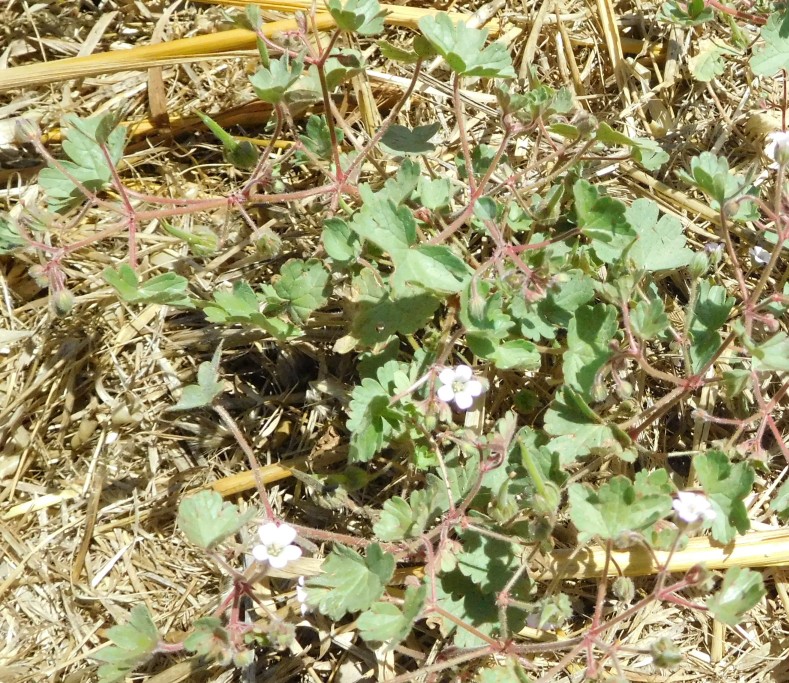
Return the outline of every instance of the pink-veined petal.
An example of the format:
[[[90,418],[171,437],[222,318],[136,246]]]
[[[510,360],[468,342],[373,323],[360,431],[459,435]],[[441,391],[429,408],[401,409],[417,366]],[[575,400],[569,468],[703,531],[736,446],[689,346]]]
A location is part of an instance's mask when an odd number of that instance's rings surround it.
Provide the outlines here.
[[[438,398],[444,402],[448,402],[452,401],[455,396],[454,390],[451,384],[445,384],[438,389],[437,394]]]
[[[455,370],[455,377],[457,381],[468,382],[472,378],[473,372],[470,366],[464,364],[456,367]]]

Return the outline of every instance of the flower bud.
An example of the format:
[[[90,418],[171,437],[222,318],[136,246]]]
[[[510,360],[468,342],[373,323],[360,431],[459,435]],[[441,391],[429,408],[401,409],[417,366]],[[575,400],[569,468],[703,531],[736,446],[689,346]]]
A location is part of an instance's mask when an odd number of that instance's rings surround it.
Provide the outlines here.
[[[631,398],[633,394],[634,388],[631,382],[625,380],[621,380],[616,386],[616,392],[619,398],[623,400],[627,400]]]
[[[282,245],[282,241],[279,235],[268,228],[263,228],[256,234],[254,243],[256,249],[261,256],[266,259],[274,258],[280,253]]]
[[[41,289],[49,286],[49,278],[44,267],[40,265],[33,265],[28,270],[29,275]]]
[[[688,267],[689,272],[692,278],[696,279],[700,278],[708,271],[710,263],[707,255],[701,251],[694,254]]]
[[[721,260],[723,255],[723,245],[719,242],[712,242],[705,245],[704,250],[709,256],[709,260],[710,264],[713,268],[717,267]]]
[[[632,601],[635,595],[635,587],[633,581],[628,577],[620,576],[613,582],[612,591],[616,598],[622,602],[628,603]]]
[[[579,112],[576,118],[575,124],[582,138],[590,138],[597,130],[599,126],[599,120],[594,116],[585,112]]]
[[[669,637],[662,637],[653,643],[650,649],[653,660],[656,665],[662,668],[672,668],[679,664],[682,660],[682,654]]]
[[[69,290],[64,288],[53,294],[51,300],[52,307],[55,313],[59,317],[65,317],[72,310],[75,300],[73,295]]]
[[[239,143],[231,149],[227,150],[225,154],[227,161],[237,168],[243,170],[253,169],[257,162],[259,157],[257,148],[250,142],[245,140]]]

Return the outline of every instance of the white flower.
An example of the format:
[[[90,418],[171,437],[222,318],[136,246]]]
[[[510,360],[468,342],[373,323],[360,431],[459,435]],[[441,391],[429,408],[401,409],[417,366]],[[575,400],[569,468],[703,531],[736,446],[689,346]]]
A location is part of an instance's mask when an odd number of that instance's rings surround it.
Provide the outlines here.
[[[756,264],[763,265],[767,265],[770,261],[771,257],[771,253],[765,249],[759,246],[753,246],[749,251],[749,253]]]
[[[438,398],[447,403],[454,402],[458,409],[465,410],[471,407],[474,399],[482,394],[484,390],[483,385],[478,380],[473,378],[472,369],[467,365],[460,365],[454,368],[448,367],[440,372],[438,379],[441,384],[437,392]]]
[[[301,556],[302,552],[301,548],[292,544],[297,535],[296,529],[286,524],[278,525],[272,522],[268,522],[260,526],[258,533],[261,541],[261,545],[256,545],[252,550],[253,555],[259,562],[268,561],[271,567],[278,569],[284,568],[288,563],[297,559]]]
[[[678,493],[672,505],[677,517],[683,522],[688,525],[692,525],[697,524],[703,521],[711,521],[715,519],[716,513],[707,497],[703,494],[690,491],[683,491]]]
[[[776,163],[770,165],[770,168],[777,168],[782,161],[786,165],[789,160],[789,132],[785,131],[777,131],[767,135],[766,139],[767,143],[765,147],[765,155]]]
[[[302,615],[306,615],[310,610],[310,609],[306,602],[307,596],[307,592],[305,586],[305,576],[300,576],[297,581],[296,590],[296,597],[300,605],[300,610]]]

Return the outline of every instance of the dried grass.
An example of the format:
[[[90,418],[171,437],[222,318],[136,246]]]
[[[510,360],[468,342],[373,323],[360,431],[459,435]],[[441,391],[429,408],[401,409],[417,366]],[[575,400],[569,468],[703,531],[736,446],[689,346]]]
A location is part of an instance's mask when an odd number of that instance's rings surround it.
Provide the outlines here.
[[[186,492],[208,486],[243,505],[254,482],[232,438],[210,414],[167,414],[180,388],[223,339],[231,407],[264,464],[264,478],[287,517],[354,533],[369,521],[321,509],[292,469],[326,470],[343,458],[342,404],[352,378],[350,365],[327,353],[344,326],[340,314],[320,313],[303,344],[287,352],[276,349],[262,334],[209,327],[194,318],[151,305],[143,310],[120,303],[99,273],[125,253],[122,244],[110,239],[67,263],[77,303],[71,318],[54,318],[45,295],[27,275],[28,257],[2,257],[0,328],[18,333],[0,339],[0,595],[0,682],[90,681],[88,657],[104,643],[103,632],[139,602],[148,604],[168,638],[179,639],[191,620],[210,611],[223,587],[209,565],[174,530],[175,507]],[[221,24],[219,8],[178,4],[162,28],[165,42],[148,46],[163,9],[138,1],[107,0],[98,14],[85,2],[9,0],[0,10],[0,123],[23,114],[38,121],[47,141],[57,143],[61,115],[127,107],[133,145],[125,162],[141,188],[167,196],[222,193],[227,179],[213,163],[214,140],[201,134],[192,109],[215,112],[220,123],[258,129],[269,115],[245,84],[255,40],[247,30],[213,33]],[[569,85],[589,111],[639,133],[650,131],[673,143],[673,159],[658,180],[624,165],[616,178],[632,197],[649,195],[682,219],[692,239],[702,243],[714,237],[717,216],[698,199],[673,186],[674,173],[696,151],[715,148],[743,167],[752,161],[760,143],[742,125],[757,107],[743,77],[701,89],[690,89],[677,70],[676,47],[685,44],[681,30],[659,30],[640,36],[637,3],[620,6],[601,0],[593,5],[576,1],[504,4],[491,24],[512,48],[521,76],[533,63],[557,85]],[[698,538],[674,558],[677,572],[705,559],[712,569],[736,565],[764,568],[769,594],[742,628],[727,629],[703,615],[656,603],[617,633],[625,644],[636,645],[667,634],[689,656],[676,674],[664,679],[644,659],[623,660],[630,680],[788,681],[787,533],[767,511],[767,495],[786,475],[786,468],[761,477],[749,509],[757,531],[721,550]],[[271,657],[263,681],[330,681],[385,680],[401,663],[358,642],[353,628],[317,619],[304,650]],[[266,279],[269,267],[252,254],[249,238],[231,216],[205,216],[232,246],[196,274],[198,286],[210,291],[239,277]],[[404,72],[376,64],[377,75],[355,80],[353,90],[362,130],[372,131],[402,88]],[[542,560],[545,581],[561,574],[574,589],[579,607],[587,604],[602,566],[598,549],[574,554],[562,551]],[[453,117],[442,72],[436,69],[402,114],[404,124],[441,120],[452,139]],[[0,197],[13,206],[38,161],[29,149],[0,141]],[[292,255],[312,254],[317,221],[306,209],[300,214],[268,213]],[[232,674],[186,662],[154,661],[150,683],[238,680]],[[659,421],[651,435],[656,455],[699,446],[698,426],[686,415],[675,426]],[[146,226],[141,237],[143,270],[179,262],[179,243]],[[471,88],[464,99],[474,139],[490,137],[490,94]],[[388,39],[396,41],[428,9],[392,7]],[[148,92],[155,85],[164,90],[168,131],[151,121]],[[655,570],[649,559],[636,553],[615,558],[626,574],[643,575]],[[295,571],[316,573],[320,560],[305,558]],[[428,655],[430,638],[415,638],[407,646]],[[575,477],[606,477],[596,462]],[[309,4],[292,0],[276,7],[286,13]],[[451,9],[468,14],[479,7],[456,2]],[[512,164],[527,163],[532,150],[524,148]],[[741,230],[743,254],[755,236]],[[536,640],[553,636],[528,630],[523,634]],[[504,400],[491,396],[491,415]],[[100,230],[102,218],[84,230]],[[703,441],[724,437],[713,430]]]

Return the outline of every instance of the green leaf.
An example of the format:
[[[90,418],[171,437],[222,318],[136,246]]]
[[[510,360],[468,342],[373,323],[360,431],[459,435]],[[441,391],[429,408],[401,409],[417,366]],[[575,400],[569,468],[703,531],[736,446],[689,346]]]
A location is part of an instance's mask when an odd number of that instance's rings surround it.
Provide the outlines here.
[[[159,635],[156,627],[152,620],[147,608],[144,604],[138,604],[132,608],[130,619],[124,624],[111,627],[107,632],[107,636],[114,644],[100,650],[91,657],[95,660],[106,663],[99,668],[98,673],[100,683],[113,683],[124,680],[130,672],[145,662],[159,645]]]
[[[463,621],[471,625],[480,632],[494,638],[501,633],[501,623],[495,593],[486,593],[470,579],[458,570],[442,573],[436,585],[436,599],[439,606]],[[460,648],[485,647],[487,643],[465,629],[457,628],[454,622],[443,618],[442,633],[454,632],[454,645]],[[525,613],[519,609],[508,609],[507,614],[508,627],[517,633],[525,624]],[[523,580],[520,585],[527,589],[528,582]],[[522,589],[523,598],[526,591]]]
[[[256,147],[248,141],[239,142],[210,117],[199,111],[195,111],[197,115],[201,120],[218,139],[222,143],[225,159],[235,167],[241,169],[249,169],[254,168],[258,160],[259,155]]]
[[[406,588],[402,609],[391,603],[385,602],[377,602],[373,604],[370,610],[360,615],[356,623],[362,637],[366,641],[385,642],[390,649],[405,639],[409,634],[424,605],[427,593],[427,587],[423,585],[419,587],[410,586]]]
[[[536,601],[539,608],[537,624],[539,628],[551,627],[555,629],[568,621],[573,614],[573,609],[568,596],[564,593],[546,596]]]
[[[698,294],[689,331],[691,340],[690,353],[693,372],[700,372],[706,364],[714,355],[721,343],[720,330],[724,325],[735,302],[734,297],[729,297],[726,289],[718,285],[714,285],[708,280],[702,280],[698,285]]]
[[[687,27],[696,26],[711,21],[715,18],[715,12],[711,6],[707,6],[705,0],[691,0],[687,3],[681,3],[677,0],[670,0],[662,5],[659,15],[659,19]]]
[[[221,344],[217,348],[211,361],[201,363],[198,369],[198,384],[183,387],[182,394],[177,404],[169,410],[187,410],[195,408],[210,406],[223,389],[223,383],[219,378],[218,374],[221,355]]]
[[[786,480],[775,494],[775,496],[770,503],[770,509],[774,510],[782,521],[789,521],[789,480]]]
[[[578,308],[568,327],[567,340],[568,349],[564,354],[564,377],[568,386],[578,391],[585,400],[590,400],[599,370],[604,367],[612,355],[610,343],[618,328],[617,312],[614,307],[606,304],[599,304],[595,306],[586,305]]]
[[[413,50],[406,50],[385,40],[378,40],[376,43],[380,50],[381,54],[385,59],[410,64],[417,62],[420,56]]]
[[[758,346],[750,344],[746,346],[752,355],[753,369],[757,371],[789,371],[789,337],[785,332],[780,332]]]
[[[439,294],[457,293],[471,274],[470,268],[446,246],[426,245],[410,246],[416,241],[416,223],[410,210],[406,207],[397,207],[391,200],[373,195],[362,187],[365,204],[349,224],[351,229],[361,237],[390,254],[395,267],[392,283],[393,295],[398,298],[413,295],[414,285]]]
[[[529,91],[524,93],[515,93],[508,82],[503,83],[494,90],[502,111],[506,114],[512,115],[523,124],[528,125],[538,120],[545,120],[552,115],[569,113],[575,108],[572,93],[566,88],[562,88],[558,91],[535,78]]]
[[[382,201],[389,200],[398,206],[409,199],[416,188],[421,176],[421,171],[419,163],[408,158],[404,158],[400,164],[395,176],[388,178],[384,185],[383,190],[374,195],[376,201]],[[371,195],[368,193],[363,195],[366,201]]]
[[[102,274],[105,280],[116,289],[122,298],[129,303],[138,303],[168,305],[190,308],[194,308],[194,303],[187,293],[189,283],[185,277],[172,273],[164,273],[141,283],[133,269],[127,264],[121,264],[117,270],[107,267]]]
[[[273,105],[279,104],[283,99],[286,93],[301,76],[303,69],[303,62],[301,58],[296,59],[291,62],[286,55],[276,60],[271,60],[269,67],[261,67],[249,80],[258,98],[263,101]]]
[[[378,521],[374,525],[373,530],[377,538],[385,542],[399,541],[411,536],[411,531],[415,524],[415,515],[414,511],[407,501],[398,495],[384,501]],[[422,529],[417,529],[420,534]]]
[[[743,462],[732,465],[726,455],[719,451],[712,451],[696,456],[693,461],[698,478],[716,513],[711,529],[713,538],[720,543],[727,544],[734,540],[737,531],[743,535],[750,527],[750,522],[744,500],[751,492],[755,476],[752,467],[747,463]]]
[[[345,264],[356,260],[361,255],[361,246],[356,236],[350,229],[348,225],[344,220],[337,218],[329,218],[324,221],[324,226],[322,234],[322,241],[328,255],[332,259],[340,264]]]
[[[606,196],[601,196],[597,187],[580,178],[573,186],[573,193],[575,201],[575,211],[581,232],[591,240],[592,248],[597,256],[605,263],[613,263],[621,259],[626,250],[638,235],[626,218],[626,207],[622,202]]]
[[[391,124],[379,141],[393,153],[416,154],[424,154],[434,150],[436,146],[428,141],[439,131],[440,123],[437,122],[416,127],[412,130],[404,126],[397,124]]]
[[[688,60],[688,66],[695,80],[706,83],[723,74],[726,68],[725,55],[737,55],[736,51],[707,39],[700,39],[698,42],[698,53],[693,57]]]
[[[632,138],[617,131],[604,122],[600,122],[595,133],[595,139],[604,144],[624,146],[630,148],[633,158],[648,170],[656,170],[668,161],[669,157],[659,144],[652,139],[636,137]]]
[[[639,491],[625,476],[615,476],[596,491],[586,485],[571,484],[569,488],[570,516],[579,533],[579,541],[586,542],[598,536],[604,540],[616,541],[624,534],[641,531],[652,525],[671,511],[672,502],[670,496],[664,493],[658,493],[647,487],[645,491]]]
[[[744,617],[746,612],[756,606],[766,594],[761,574],[750,569],[738,567],[733,567],[727,570],[722,584],[719,590],[704,602],[714,618],[732,627],[740,623]]]
[[[395,271],[392,277],[393,292],[399,297],[413,291],[413,287],[417,286],[439,294],[453,294],[460,291],[472,272],[468,265],[446,246],[425,244],[407,249],[396,250],[390,253],[395,264]]]
[[[394,571],[395,561],[392,555],[383,551],[376,543],[367,547],[367,554],[364,558],[352,549],[336,543],[334,548],[322,565],[323,573],[309,581],[307,593],[307,604],[334,620],[339,620],[346,614],[369,609],[381,596]]]
[[[497,592],[503,590],[513,573],[518,569],[520,562],[521,549],[518,545],[485,535],[475,530],[468,530],[459,535],[462,549],[457,556],[457,569],[474,583],[484,593]]]
[[[362,379],[361,384],[354,388],[348,410],[349,416],[347,426],[351,433],[349,456],[351,462],[368,462],[392,439],[401,432],[403,415],[398,406],[389,406],[391,398],[389,376],[398,369],[398,363],[390,360],[378,369],[375,379],[368,377]]]
[[[371,35],[382,32],[384,26],[384,18],[387,14],[376,0],[336,0],[327,0],[327,9],[341,30],[362,35]]]
[[[693,257],[693,252],[685,247],[686,240],[681,222],[672,216],[664,215],[659,218],[659,208],[653,200],[638,199],[626,210],[625,215],[628,222],[636,231],[638,238],[628,255],[638,268],[649,271],[668,270],[688,265]]]
[[[324,116],[311,115],[308,120],[306,126],[306,135],[299,135],[299,139],[305,147],[318,157],[324,159],[331,159],[332,155],[332,142],[329,127]],[[344,132],[339,128],[335,128],[335,133],[338,143],[343,141],[344,137]]]
[[[417,188],[417,192],[419,196],[419,201],[424,208],[433,211],[441,210],[449,207],[453,195],[452,188],[449,179],[443,177],[432,179],[420,175]]]
[[[669,327],[669,322],[663,303],[660,299],[655,298],[647,301],[639,301],[635,308],[630,311],[630,318],[631,326],[634,334],[644,340],[654,339]]]
[[[478,176],[486,173],[494,161],[496,150],[491,146],[484,144],[480,144],[472,150],[471,156],[472,170],[474,174]],[[457,155],[455,161],[460,179],[465,180],[469,177],[465,159],[463,155]],[[507,159],[503,157],[502,161]]]
[[[423,327],[439,306],[439,299],[432,294],[415,289],[409,294],[395,298],[389,287],[379,284],[371,270],[365,269],[352,283],[356,301],[354,305],[350,334],[365,346],[372,346],[385,341],[393,334],[412,334]]]
[[[789,13],[774,12],[769,18],[766,25],[762,28],[760,37],[764,41],[764,45],[759,49],[755,49],[750,60],[750,65],[754,74],[767,77],[771,77],[781,70],[789,70]]]
[[[288,340],[299,336],[303,333],[295,326],[281,319],[264,315],[259,312],[260,306],[260,299],[246,282],[240,280],[234,284],[232,292],[218,290],[214,292],[214,301],[205,305],[203,309],[209,322],[224,324],[242,323],[257,326],[279,340]],[[281,304],[275,290],[269,285],[269,301],[275,299]],[[275,301],[274,306],[278,305]]]
[[[711,208],[717,210],[728,201],[744,196],[749,192],[750,185],[742,175],[731,173],[727,160],[709,152],[703,152],[699,156],[692,158],[690,172],[679,171],[678,176],[689,185],[697,187],[709,196]],[[751,203],[744,201],[744,206]],[[734,217],[738,217],[739,212]]]
[[[211,616],[198,619],[193,624],[193,631],[184,641],[184,646],[187,651],[223,665],[229,664],[232,659],[233,648],[228,631],[223,627],[220,618]]]
[[[207,229],[199,229],[195,232],[191,232],[179,229],[171,225],[165,220],[160,223],[166,232],[184,241],[188,246],[190,251],[197,256],[207,256],[216,253],[219,243],[219,239],[216,234]]]
[[[113,122],[117,123],[117,118],[111,112],[82,120],[74,115],[65,115],[63,129],[65,136],[61,148],[72,161],[62,161],[58,164],[72,177],[78,181],[89,191],[97,192],[108,186],[113,180],[112,171],[97,140],[97,135],[102,138],[106,137],[106,146],[113,164],[117,165],[122,157],[126,138],[125,128],[118,126],[108,133],[109,127]],[[48,198],[48,208],[53,211],[60,212],[70,209],[85,199],[82,193],[70,178],[63,171],[51,165],[39,173],[39,183]]]
[[[551,440],[548,445],[551,451],[558,453],[562,466],[589,454],[607,455],[613,453],[626,460],[632,460],[635,456],[629,449],[632,444],[628,436],[614,425],[607,424],[589,408],[580,395],[568,387],[563,387],[551,403],[545,415],[544,426],[546,433],[558,437]]]
[[[202,491],[194,495],[183,499],[179,505],[177,522],[180,528],[191,543],[204,549],[211,549],[235,533],[258,512],[253,508],[249,508],[242,516],[234,504],[224,501],[219,493],[212,491]]]
[[[495,42],[483,48],[488,32],[484,30],[470,28],[461,22],[454,24],[446,13],[442,12],[434,16],[428,16],[418,20],[419,28],[438,54],[444,57],[451,70],[462,76],[472,76],[512,78],[516,75],[512,66],[512,61],[504,43]]]
[[[304,261],[297,259],[291,259],[281,267],[279,276],[274,278],[273,288],[280,299],[285,302],[288,315],[295,324],[302,325],[307,321],[312,312],[326,304],[330,293],[328,272],[319,260],[311,259]]]
[[[527,675],[519,661],[514,657],[508,657],[504,664],[494,664],[485,668],[480,669],[473,683],[532,683],[532,679]]]
[[[16,222],[10,215],[6,214],[0,213],[0,255],[11,253],[27,245],[26,241],[19,232]]]
[[[480,357],[490,361],[500,370],[510,370],[514,369],[526,371],[539,369],[541,362],[541,356],[534,343],[523,339],[517,339],[501,342],[484,335],[472,334],[467,334],[467,342],[474,353]]]

